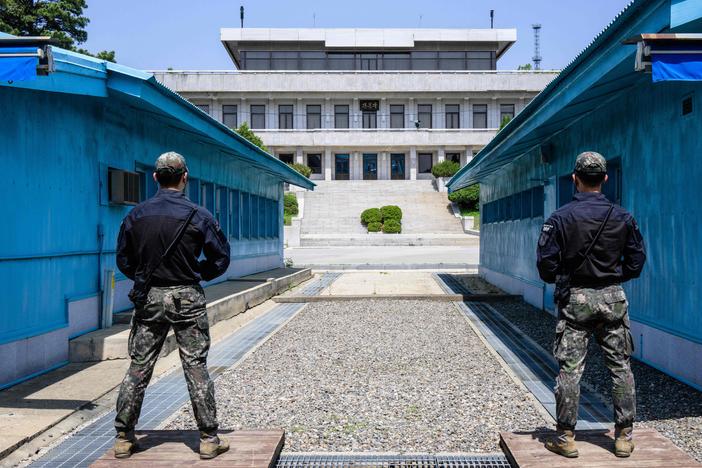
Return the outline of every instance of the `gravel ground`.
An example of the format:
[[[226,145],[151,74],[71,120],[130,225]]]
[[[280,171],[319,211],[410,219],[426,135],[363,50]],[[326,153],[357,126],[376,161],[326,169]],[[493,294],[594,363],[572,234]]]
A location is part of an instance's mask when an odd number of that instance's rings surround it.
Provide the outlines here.
[[[469,291],[473,294],[505,294],[502,290],[474,274],[450,274],[449,276],[453,277]]]
[[[655,428],[699,461],[702,461],[702,393],[641,362],[634,360],[632,365],[637,387],[637,423]],[[556,318],[521,301],[510,301],[492,305],[504,316],[547,350],[551,350],[555,332]],[[607,403],[611,405],[609,374],[603,362],[602,354],[592,338],[586,368],[583,377],[583,381],[599,392]]]
[[[283,427],[287,431],[285,451],[498,452],[498,432],[508,430],[530,430],[548,425],[536,410],[527,394],[512,381],[478,338],[453,304],[418,301],[364,301],[311,303],[295,318],[236,368],[230,370],[215,382],[221,428]],[[170,429],[194,428],[189,403],[167,424]]]

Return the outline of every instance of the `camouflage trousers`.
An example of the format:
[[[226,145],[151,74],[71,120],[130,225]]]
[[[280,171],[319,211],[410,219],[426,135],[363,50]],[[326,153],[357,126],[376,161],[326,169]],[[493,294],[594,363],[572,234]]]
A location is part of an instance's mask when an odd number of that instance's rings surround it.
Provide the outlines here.
[[[574,429],[577,421],[580,392],[580,382],[585,366],[585,362],[590,338],[593,334],[601,349],[612,380],[612,396],[615,424],[618,429],[633,426],[636,408],[635,383],[630,364],[630,357],[633,352],[633,342],[630,329],[626,297],[621,286],[615,285],[597,289],[583,288],[571,288],[570,301],[565,308],[560,309],[553,352],[559,364],[559,373],[557,377],[555,390],[558,424],[567,429]]]
[[[142,308],[135,310],[128,345],[131,362],[128,372],[122,382],[117,403],[115,425],[117,431],[130,431],[135,428],[140,414],[146,388],[152,376],[155,364],[172,325],[179,349],[180,357],[195,417],[199,430],[215,435],[218,427],[213,383],[209,375],[206,362],[210,344],[209,326],[205,308],[205,298],[203,289],[199,286],[152,287],[148,295],[147,304]]]

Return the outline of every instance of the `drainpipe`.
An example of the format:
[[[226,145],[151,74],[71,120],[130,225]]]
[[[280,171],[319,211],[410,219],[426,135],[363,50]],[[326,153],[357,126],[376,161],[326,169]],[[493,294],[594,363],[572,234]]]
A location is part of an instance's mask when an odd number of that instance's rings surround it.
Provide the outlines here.
[[[104,228],[102,224],[98,222],[97,227],[97,241],[98,245],[97,262],[97,290],[100,298],[98,307],[99,327],[103,329],[103,303],[102,299],[103,295],[103,288],[101,275],[102,269],[102,260],[104,237]]]

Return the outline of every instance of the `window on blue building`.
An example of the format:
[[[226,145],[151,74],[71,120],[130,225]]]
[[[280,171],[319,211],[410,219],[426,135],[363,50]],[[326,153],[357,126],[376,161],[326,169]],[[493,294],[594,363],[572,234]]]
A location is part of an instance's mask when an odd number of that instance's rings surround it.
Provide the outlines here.
[[[230,226],[230,236],[234,239],[240,239],[240,225],[241,207],[240,192],[237,190],[230,190],[230,201],[229,206],[230,210],[229,214]]]
[[[251,194],[244,192],[241,193],[242,203],[241,228],[241,234],[242,238],[247,239],[251,239]]]
[[[558,182],[557,191],[558,189],[558,208],[572,201],[575,191],[575,187],[574,183],[572,179],[572,175],[570,172],[569,174],[559,177]]]
[[[189,177],[188,182],[186,188],[186,195],[190,201],[196,204],[200,205],[200,183],[199,179]]]
[[[620,160],[616,159],[607,161],[607,169],[608,181],[603,185],[602,190],[603,194],[612,202],[619,205],[622,205],[622,189],[621,185],[622,181]]]
[[[228,223],[229,209],[228,205],[229,199],[228,189],[225,187],[217,187],[216,191],[215,216],[224,234],[228,237],[229,227]]]

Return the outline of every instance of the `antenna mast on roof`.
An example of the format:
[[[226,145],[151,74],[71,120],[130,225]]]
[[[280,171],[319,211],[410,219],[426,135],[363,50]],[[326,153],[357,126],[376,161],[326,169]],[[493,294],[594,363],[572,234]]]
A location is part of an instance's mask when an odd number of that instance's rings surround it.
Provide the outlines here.
[[[244,26],[244,5],[240,6],[240,14],[241,28],[245,27]]]
[[[534,64],[534,70],[541,70],[541,62],[542,58],[540,52],[540,34],[541,24],[532,24],[534,35],[534,55],[532,59]]]
[[[490,12],[490,28],[493,29],[494,27],[494,9],[491,9]]]

